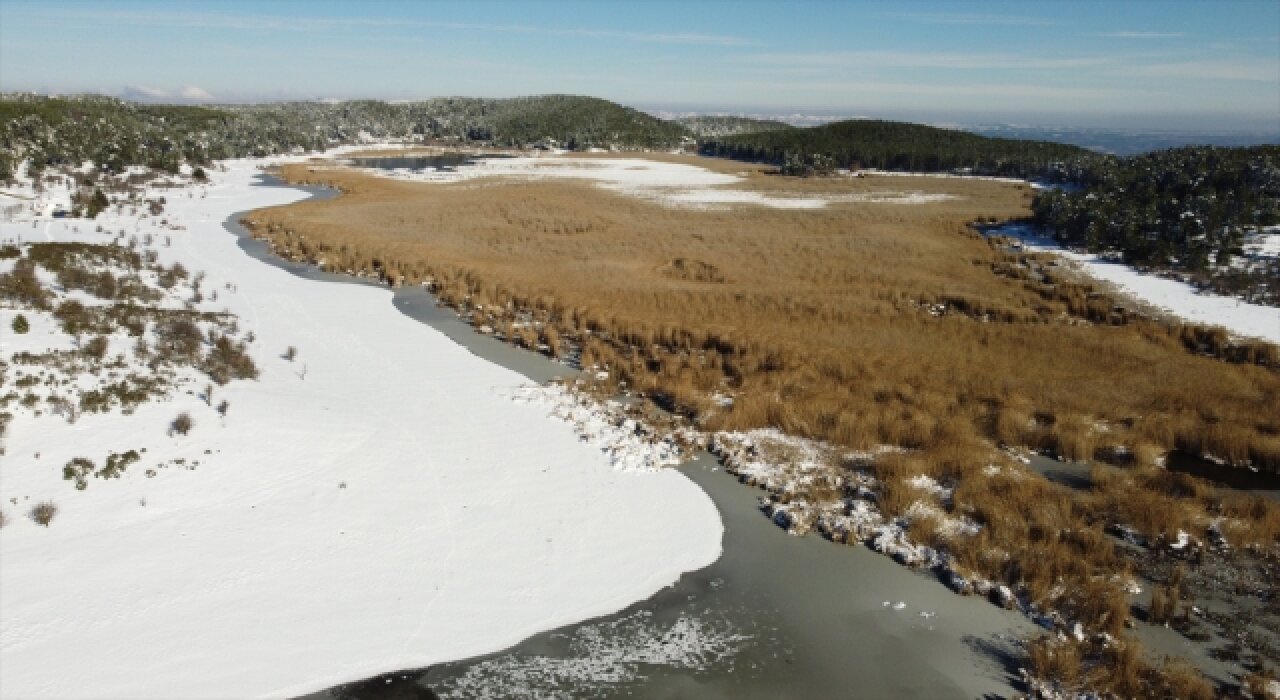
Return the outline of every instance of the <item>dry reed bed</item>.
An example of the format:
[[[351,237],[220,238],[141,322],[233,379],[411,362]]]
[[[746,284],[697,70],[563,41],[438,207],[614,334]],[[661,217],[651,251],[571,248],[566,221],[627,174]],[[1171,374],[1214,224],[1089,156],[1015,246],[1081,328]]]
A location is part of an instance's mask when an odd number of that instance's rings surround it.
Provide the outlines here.
[[[1022,184],[908,177],[801,181],[750,172],[745,187],[780,193],[915,191],[954,195],[951,201],[912,205],[837,202],[823,210],[795,211],[748,207],[727,211],[676,210],[575,182],[489,180],[450,185],[399,182],[335,168],[297,165],[283,168],[286,180],[338,186],[345,196],[256,211],[246,223],[283,255],[398,284],[427,283],[478,326],[488,326],[512,341],[608,369],[611,383],[624,383],[713,431],[766,427],[858,450],[893,444],[912,450],[874,463],[886,516],[911,503],[902,485],[907,477],[925,474],[955,487],[947,510],[984,526],[974,537],[935,537],[924,523],[913,535],[943,545],[962,569],[1019,587],[1034,602],[1070,592],[1067,612],[1095,631],[1119,632],[1129,615],[1121,583],[1128,566],[1102,532],[1109,523],[1131,523],[1155,544],[1182,530],[1206,540],[1217,517],[1231,542],[1270,548],[1280,534],[1280,510],[1267,501],[1223,493],[1153,467],[1163,452],[1177,447],[1275,471],[1280,469],[1280,384],[1274,346],[1234,344],[1219,332],[1160,324],[1117,309],[1114,299],[1055,275],[1042,258],[1005,253],[969,229],[968,222],[1026,216],[1031,192]],[[1078,460],[1103,456],[1135,467],[1102,476],[1092,491],[1075,492],[1015,470],[987,471],[997,444],[1031,447]]]
[[[790,432],[859,448],[884,443],[923,446],[945,428],[1088,459],[1096,448],[1125,446],[1139,451],[1180,446],[1280,470],[1280,377],[1262,366],[1233,366],[1186,351],[1188,331],[1132,320],[1117,328],[1106,325],[1114,304],[1087,289],[1058,279],[1048,284],[990,274],[1013,257],[995,250],[966,228],[968,220],[1025,215],[1026,189],[999,182],[912,179],[912,186],[963,198],[928,205],[834,204],[828,210],[799,212],[749,208],[727,211],[671,210],[578,183],[520,182],[497,186],[421,185],[292,165],[287,178],[338,185],[348,196],[254,213],[253,229],[287,255],[398,283],[432,282],[445,302],[481,308],[475,318],[501,330],[515,309],[534,310],[558,339],[574,338],[594,360],[641,388],[660,389],[716,427],[743,428],[772,424]],[[709,417],[704,393],[724,390],[739,397],[732,410]],[[897,187],[886,177],[822,184],[854,192]],[[958,311],[935,317],[923,307],[941,302]],[[761,175],[779,188],[810,183]],[[1201,345],[1209,352],[1225,344],[1211,336]]]

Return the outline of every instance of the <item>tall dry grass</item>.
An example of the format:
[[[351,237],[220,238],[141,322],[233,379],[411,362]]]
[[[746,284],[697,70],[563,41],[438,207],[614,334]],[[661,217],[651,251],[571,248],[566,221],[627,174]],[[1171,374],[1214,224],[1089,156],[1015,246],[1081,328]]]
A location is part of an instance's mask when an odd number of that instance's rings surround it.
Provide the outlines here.
[[[967,222],[1026,216],[1031,192],[1024,186],[984,181],[901,178],[799,180],[766,176],[744,165],[715,162],[717,168],[749,171],[744,187],[782,194],[832,194],[911,190],[954,195],[951,201],[921,205],[843,202],[813,211],[756,208],[698,211],[670,208],[574,182],[489,180],[447,185],[399,182],[328,167],[287,165],[285,179],[338,186],[344,196],[253,212],[249,227],[287,256],[400,284],[429,283],[442,300],[517,343],[565,356],[578,349],[583,365],[609,369],[610,377],[715,430],[768,426],[854,448],[894,443],[918,452],[876,464],[887,512],[901,512],[914,496],[895,485],[905,476],[926,473],[957,485],[951,509],[985,525],[979,536],[947,542],[961,568],[1024,587],[1034,599],[1051,599],[1096,630],[1119,631],[1128,612],[1118,580],[1126,564],[1101,532],[1109,520],[1129,521],[1153,537],[1203,525],[1206,512],[1228,513],[1254,541],[1273,542],[1280,533],[1280,511],[1272,504],[1223,498],[1150,469],[1156,458],[1176,446],[1280,472],[1280,382],[1274,345],[1233,343],[1223,333],[1148,320],[1039,257],[1008,254],[972,231]],[[1026,475],[983,471],[996,444],[1029,446],[1076,460],[1122,453],[1140,467],[1081,494]],[[708,399],[714,392],[735,397],[727,410]]]
[[[797,434],[848,444],[878,442],[918,447],[936,443],[941,425],[984,438],[1045,449],[1069,458],[1088,459],[1102,444],[1186,449],[1280,470],[1280,375],[1261,365],[1220,361],[1230,346],[1222,335],[1113,316],[1116,304],[1097,291],[1061,278],[1049,284],[991,274],[1011,258],[967,229],[966,221],[1025,215],[1028,190],[1007,183],[907,178],[807,182],[753,174],[745,186],[778,192],[920,190],[954,195],[961,199],[924,205],[841,203],[819,211],[768,210],[694,211],[669,208],[576,183],[492,181],[427,186],[299,165],[285,168],[287,179],[336,184],[346,196],[255,212],[253,229],[290,257],[324,262],[327,268],[377,276],[397,285],[431,281],[445,302],[479,310],[477,317],[498,327],[518,309],[532,311],[559,351],[589,342],[589,359],[624,381],[693,403],[707,391],[726,391],[743,398],[710,418],[712,428],[746,428],[772,424]],[[923,307],[945,306],[940,317]]]

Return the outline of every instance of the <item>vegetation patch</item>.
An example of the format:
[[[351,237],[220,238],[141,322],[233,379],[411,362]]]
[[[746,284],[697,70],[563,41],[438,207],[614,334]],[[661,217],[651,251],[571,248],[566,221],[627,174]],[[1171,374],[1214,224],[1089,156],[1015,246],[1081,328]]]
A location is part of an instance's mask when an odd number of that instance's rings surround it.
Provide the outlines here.
[[[473,323],[522,346],[537,348],[600,373],[599,392],[637,392],[715,435],[768,428],[829,447],[819,469],[770,494],[767,512],[779,523],[816,530],[836,541],[865,543],[875,527],[892,526],[884,550],[916,565],[943,566],[948,584],[1051,616],[1069,634],[1075,621],[1089,634],[1119,636],[1131,620],[1126,595],[1131,557],[1111,533],[1116,525],[1140,531],[1148,547],[1167,547],[1183,534],[1211,543],[1215,532],[1236,547],[1275,548],[1277,507],[1167,476],[1158,463],[1173,448],[1215,455],[1224,469],[1279,469],[1273,406],[1280,397],[1274,346],[1244,347],[1208,328],[1163,323],[1123,306],[1104,292],[1060,274],[1042,257],[1013,252],[971,230],[968,222],[1027,216],[1031,194],[1016,184],[948,179],[927,180],[929,188],[958,197],[923,207],[881,208],[849,200],[818,211],[678,211],[568,183],[499,183],[481,190],[388,181],[335,170],[322,174],[344,197],[254,212],[247,225],[284,256],[401,284],[424,284]],[[1017,457],[1025,451],[1126,465],[1110,483],[1102,472],[1084,492],[1049,482],[1026,469]],[[598,221],[597,233],[557,237],[508,215],[517,203],[532,221],[556,216]],[[866,189],[865,180],[798,180],[774,177],[766,186],[777,193]],[[1086,664],[1120,665],[1127,658],[1112,648],[1081,651]],[[303,167],[284,170],[286,177],[317,178]],[[1148,673],[1148,689],[1166,681],[1158,668]],[[694,285],[711,267],[720,281]],[[858,520],[873,508],[880,525]]]

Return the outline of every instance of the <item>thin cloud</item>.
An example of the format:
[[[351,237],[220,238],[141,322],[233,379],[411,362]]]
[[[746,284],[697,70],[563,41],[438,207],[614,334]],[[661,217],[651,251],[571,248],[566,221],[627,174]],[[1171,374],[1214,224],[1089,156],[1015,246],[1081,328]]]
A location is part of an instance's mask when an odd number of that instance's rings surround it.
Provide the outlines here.
[[[1057,23],[1044,18],[1027,16],[984,14],[926,13],[905,13],[890,15],[897,18],[927,24],[972,25],[999,26],[1050,26]]]
[[[1103,65],[1113,62],[1111,58],[1096,56],[1049,58],[1039,56],[1031,57],[1012,54],[988,53],[877,51],[763,53],[741,57],[736,61],[772,66],[788,67],[897,68],[970,69],[1076,69]]]
[[[178,95],[183,99],[195,101],[209,101],[214,99],[213,95],[198,86],[188,85],[179,90]]]
[[[1149,40],[1174,39],[1186,37],[1186,34],[1181,32],[1162,32],[1140,31],[1115,31],[1111,32],[1104,32],[1094,35],[1099,37],[1110,38]]]
[[[76,21],[134,26],[143,26],[197,29],[220,29],[240,31],[295,32],[300,33],[342,31],[358,28],[411,28],[559,36],[572,36],[623,40],[631,42],[731,47],[736,46],[760,46],[759,42],[735,36],[690,32],[662,33],[622,31],[590,28],[548,27],[531,25],[420,21],[372,17],[334,19],[317,17],[249,16],[215,13],[199,13],[96,11],[79,10],[74,12],[52,11],[45,16],[58,21]]]
[[[144,101],[148,101],[162,99],[169,97],[168,91],[162,89],[149,86],[139,85],[127,85],[121,92],[121,96],[131,100]]]
[[[863,80],[776,81],[772,82],[734,80],[725,82],[731,86],[749,87],[770,94],[776,98],[793,94],[838,96],[843,104],[855,99],[865,106],[894,104],[898,107],[917,107],[922,104],[935,104],[936,98],[946,98],[952,107],[969,107],[1003,103],[1066,106],[1082,104],[1114,103],[1119,100],[1151,99],[1157,95],[1143,90],[1041,85],[1043,84],[975,81],[937,83],[933,82]]]
[[[1126,74],[1142,77],[1193,78],[1198,79],[1277,83],[1280,79],[1280,65],[1270,61],[1201,60],[1136,66],[1125,69]]]

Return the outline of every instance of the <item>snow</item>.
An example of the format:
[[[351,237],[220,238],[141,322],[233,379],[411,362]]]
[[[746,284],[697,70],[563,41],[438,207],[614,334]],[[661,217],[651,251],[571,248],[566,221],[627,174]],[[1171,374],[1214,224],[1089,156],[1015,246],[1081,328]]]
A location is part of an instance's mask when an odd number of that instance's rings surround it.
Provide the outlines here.
[[[1256,259],[1267,258],[1280,258],[1280,226],[1272,226],[1253,231],[1246,235],[1243,247],[1247,257]]]
[[[1187,283],[1141,272],[1123,263],[1104,260],[1099,255],[1065,249],[1052,239],[1025,225],[1013,224],[988,232],[994,235],[1005,235],[1020,239],[1027,250],[1052,252],[1069,261],[1091,276],[1115,286],[1121,291],[1190,322],[1221,326],[1238,335],[1263,339],[1275,343],[1280,343],[1280,308],[1250,303],[1231,297],[1202,292]]]
[[[607,190],[656,202],[673,207],[717,210],[737,205],[752,205],[780,209],[821,209],[833,202],[925,204],[955,199],[953,195],[890,191],[858,194],[815,196],[778,196],[755,191],[723,188],[745,182],[745,177],[715,172],[695,165],[630,158],[599,159],[567,157],[520,156],[513,157],[477,159],[475,164],[451,170],[363,169],[373,174],[397,179],[428,182],[460,182],[489,177],[500,177],[529,179],[560,178],[591,181]]]
[[[299,200],[299,190],[254,186],[261,161],[228,161],[225,171],[208,167],[211,185],[168,191],[164,217],[183,231],[111,210],[99,219],[109,233],[94,233],[87,222],[45,218],[0,224],[0,240],[109,242],[118,228],[170,237],[173,245],[156,247],[161,262],[208,273],[204,288],[221,292],[198,309],[232,312],[257,339],[249,348],[263,375],[256,381],[234,381],[216,391],[231,407],[223,418],[191,391],[143,404],[132,415],[88,413],[75,422],[18,410],[0,467],[0,503],[9,521],[0,531],[0,697],[288,697],[397,668],[411,668],[500,650],[536,632],[621,609],[719,557],[722,526],[711,500],[676,470],[615,468],[600,445],[585,441],[537,401],[512,401],[524,378],[479,359],[444,336],[394,310],[389,289],[306,281],[247,257],[221,225],[230,213]],[[82,492],[61,477],[67,460],[144,448],[143,461],[114,480],[95,480]],[[28,313],[33,332],[15,340],[4,311],[3,358],[38,341],[61,342],[48,316]],[[61,509],[47,529],[24,517],[31,504],[49,498]],[[189,436],[169,436],[165,426],[182,410],[196,419]],[[280,356],[291,344],[299,349],[294,363]]]
[[[615,468],[626,471],[651,471],[684,461],[684,451],[680,444],[668,437],[659,436],[634,419],[619,414],[620,406],[613,402],[613,410],[588,396],[575,393],[559,385],[520,387],[508,394],[513,400],[538,406],[549,415],[570,423],[583,442],[594,446],[606,455]]]

